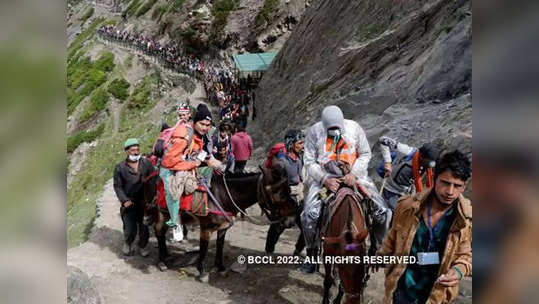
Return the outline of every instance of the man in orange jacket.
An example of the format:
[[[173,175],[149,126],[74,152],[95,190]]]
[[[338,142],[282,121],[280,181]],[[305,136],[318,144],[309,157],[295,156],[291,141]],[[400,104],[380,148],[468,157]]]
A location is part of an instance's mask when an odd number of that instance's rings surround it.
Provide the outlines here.
[[[181,124],[176,127],[171,138],[171,146],[165,154],[161,163],[160,175],[163,180],[165,188],[167,203],[168,208],[169,206],[170,220],[166,223],[173,228],[173,236],[176,241],[181,241],[183,238],[183,232],[178,214],[179,210],[179,202],[173,198],[170,193],[169,184],[170,177],[173,175],[173,171],[189,171],[194,170],[202,164],[212,158],[211,154],[204,150],[204,138],[210,129],[212,118],[211,113],[207,107],[204,105],[199,106],[192,125],[188,123]]]

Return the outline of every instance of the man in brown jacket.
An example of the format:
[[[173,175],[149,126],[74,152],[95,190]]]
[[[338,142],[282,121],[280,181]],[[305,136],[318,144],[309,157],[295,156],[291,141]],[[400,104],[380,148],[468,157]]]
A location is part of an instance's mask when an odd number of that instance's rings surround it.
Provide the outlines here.
[[[406,304],[411,303],[448,303],[454,300],[458,294],[458,285],[463,276],[472,276],[472,213],[471,202],[462,196],[468,180],[471,175],[471,163],[465,155],[457,150],[443,156],[436,164],[434,189],[429,189],[412,196],[404,196],[399,200],[393,220],[392,226],[378,254],[392,256],[415,256],[419,261],[414,264],[394,264],[386,266],[385,292],[384,303]]]

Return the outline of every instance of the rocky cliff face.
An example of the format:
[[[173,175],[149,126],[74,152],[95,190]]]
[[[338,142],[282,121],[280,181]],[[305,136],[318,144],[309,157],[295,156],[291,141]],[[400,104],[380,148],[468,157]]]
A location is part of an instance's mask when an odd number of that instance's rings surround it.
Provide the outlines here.
[[[281,139],[288,128],[306,128],[318,120],[323,106],[334,104],[342,108],[346,118],[358,121],[366,131],[372,147],[380,135],[387,134],[409,144],[418,145],[438,138],[446,144],[458,147],[471,154],[471,32],[472,26],[471,3],[467,1],[434,0],[420,1],[400,1],[396,0],[362,1],[353,0],[325,1],[313,1],[261,81],[257,94],[257,120],[251,130],[260,144],[267,146]]]

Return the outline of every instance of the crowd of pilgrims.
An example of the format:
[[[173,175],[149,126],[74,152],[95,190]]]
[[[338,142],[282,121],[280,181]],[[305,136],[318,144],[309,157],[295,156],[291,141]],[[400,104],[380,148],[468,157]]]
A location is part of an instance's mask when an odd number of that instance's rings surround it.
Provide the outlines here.
[[[254,104],[255,95],[253,89],[253,80],[250,75],[245,78],[236,79],[230,69],[219,64],[212,64],[204,61],[193,54],[186,55],[179,46],[172,42],[164,44],[144,33],[134,33],[113,25],[104,25],[97,30],[100,37],[106,40],[123,45],[125,47],[133,48],[155,59],[166,68],[171,69],[179,73],[186,73],[203,81],[209,103],[219,108],[219,116],[221,121],[234,127],[239,126],[245,128],[251,112],[253,121],[256,116]]]

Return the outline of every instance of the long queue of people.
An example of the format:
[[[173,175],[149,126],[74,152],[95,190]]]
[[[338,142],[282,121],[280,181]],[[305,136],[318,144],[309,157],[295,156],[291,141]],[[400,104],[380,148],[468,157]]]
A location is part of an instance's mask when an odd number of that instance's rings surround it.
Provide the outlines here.
[[[254,93],[250,84],[246,78],[242,78],[237,81],[229,70],[225,68],[221,68],[211,67],[205,71],[204,84],[208,98],[208,102],[219,108],[219,115],[221,122],[227,123],[245,129],[247,124],[250,113],[253,112],[253,121],[254,119]]]
[[[164,45],[157,40],[149,36],[142,33],[133,33],[113,25],[106,25],[101,27],[97,31],[98,35],[104,39],[121,45],[125,47],[132,48],[152,57],[166,68],[173,70],[179,73],[184,73],[199,78],[203,78],[205,66],[205,62],[193,55],[185,55],[180,48],[172,42]]]
[[[219,117],[222,122],[230,124],[234,127],[240,126],[245,130],[249,116],[252,111],[252,120],[255,118],[254,104],[255,95],[252,89],[252,80],[250,76],[236,80],[232,72],[226,67],[210,64],[198,58],[194,55],[187,55],[182,52],[180,47],[171,42],[165,45],[156,40],[148,35],[130,32],[113,25],[106,25],[99,28],[97,32],[102,39],[119,44],[125,47],[132,48],[152,57],[159,63],[165,67],[179,73],[187,74],[202,80],[204,84],[204,88],[208,97],[208,103],[219,107]],[[248,108],[252,108],[251,112]]]

